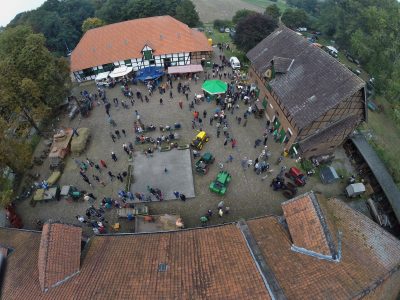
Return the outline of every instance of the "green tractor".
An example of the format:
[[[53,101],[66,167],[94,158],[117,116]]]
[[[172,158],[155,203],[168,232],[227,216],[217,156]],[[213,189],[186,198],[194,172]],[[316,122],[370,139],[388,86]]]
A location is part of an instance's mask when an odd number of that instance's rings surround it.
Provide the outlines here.
[[[208,172],[209,166],[211,164],[215,161],[215,157],[209,152],[207,152],[202,155],[202,156],[195,164],[195,169],[199,174],[204,175]]]
[[[210,186],[209,187],[211,191],[218,194],[223,195],[226,193],[228,184],[231,180],[231,175],[226,171],[220,171],[217,176],[215,181],[211,182]]]

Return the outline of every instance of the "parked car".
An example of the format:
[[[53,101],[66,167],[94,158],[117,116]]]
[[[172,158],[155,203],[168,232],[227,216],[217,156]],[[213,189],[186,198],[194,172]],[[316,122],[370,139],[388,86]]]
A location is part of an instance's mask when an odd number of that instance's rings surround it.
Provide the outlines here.
[[[230,33],[230,29],[229,28],[225,28],[225,33]]]
[[[233,56],[234,57],[231,57],[229,61],[232,68],[233,69],[239,69],[240,67],[240,62],[238,58]]]
[[[224,33],[225,32],[225,28],[224,27],[220,27],[219,30],[220,33]]]
[[[300,27],[296,29],[296,31],[301,32],[307,32],[307,28],[305,27]]]

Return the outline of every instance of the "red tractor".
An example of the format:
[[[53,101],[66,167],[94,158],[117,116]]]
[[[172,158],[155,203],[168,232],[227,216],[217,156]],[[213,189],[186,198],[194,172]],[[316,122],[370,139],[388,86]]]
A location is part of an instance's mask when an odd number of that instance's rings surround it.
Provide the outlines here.
[[[17,228],[19,229],[23,227],[22,221],[20,217],[17,214],[13,205],[11,204],[6,207],[6,217],[9,221],[12,227]]]
[[[305,185],[306,183],[306,178],[302,172],[297,168],[295,167],[291,167],[289,170],[289,172],[286,172],[285,175],[286,177],[292,179],[296,185],[300,187]]]

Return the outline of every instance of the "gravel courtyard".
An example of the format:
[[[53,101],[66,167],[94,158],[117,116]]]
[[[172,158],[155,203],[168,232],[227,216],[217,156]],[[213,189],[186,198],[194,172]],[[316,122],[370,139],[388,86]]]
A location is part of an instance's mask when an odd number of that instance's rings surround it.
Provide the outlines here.
[[[274,142],[271,135],[268,140],[268,146],[272,153],[269,161],[274,172],[265,180],[260,180],[263,175],[256,175],[252,168],[246,170],[241,167],[241,160],[245,157],[254,160],[263,149],[262,145],[254,149],[255,140],[262,137],[266,124],[266,118],[257,119],[250,115],[246,127],[237,123],[236,116],[242,116],[247,107],[241,103],[239,109],[227,114],[230,136],[237,140],[237,145],[233,150],[229,142],[225,147],[223,134],[217,139],[215,123],[209,125],[209,118],[216,108],[215,102],[202,102],[194,107],[202,115],[203,111],[207,111],[207,117],[203,123],[203,128],[211,138],[201,152],[209,151],[217,158],[205,177],[193,172],[195,198],[188,199],[184,202],[180,200],[147,203],[151,214],[173,213],[181,215],[186,227],[195,227],[200,225],[199,218],[210,209],[215,213],[209,224],[216,224],[270,214],[281,214],[280,203],[286,200],[281,191],[273,192],[269,185],[272,179],[279,171],[280,167],[276,163],[283,150],[283,145]],[[111,128],[107,120],[104,105],[96,105],[87,118],[77,117],[70,122],[66,114],[60,117],[59,127],[87,127],[91,129],[92,138],[85,152],[79,157],[69,156],[65,159],[66,165],[58,185],[74,185],[80,189],[92,192],[97,198],[95,204],[96,208],[103,197],[117,198],[118,191],[125,188],[125,184],[115,180],[111,182],[105,169],[100,175],[96,170],[88,170],[88,176],[93,185],[93,189],[81,179],[74,158],[81,160],[89,159],[98,163],[101,158],[107,162],[109,170],[116,174],[127,170],[128,156],[123,150],[122,143],[134,142],[135,135],[132,123],[136,120],[135,109],[139,112],[142,122],[146,125],[172,125],[177,121],[183,126],[178,132],[180,136],[179,144],[188,144],[198,132],[192,128],[193,113],[189,111],[189,103],[196,93],[200,93],[205,74],[201,74],[198,83],[190,82],[191,91],[188,103],[182,94],[178,94],[176,87],[178,82],[173,82],[173,100],[169,96],[169,91],[161,96],[156,90],[148,103],[137,100],[133,107],[129,103],[129,109],[117,108],[113,105],[110,111],[111,116],[117,122],[117,127]],[[85,202],[68,202],[64,200],[38,204],[34,207],[26,200],[19,203],[17,207],[26,228],[34,228],[35,220],[39,219],[43,221],[50,219],[80,225],[74,216],[83,215],[90,204]],[[226,195],[220,196],[210,192],[208,186],[220,170],[219,163],[223,163],[223,169],[228,171],[232,176]],[[340,194],[344,187],[344,182],[326,186],[321,185],[319,179],[313,176],[305,187],[299,188],[299,194],[311,190],[320,191],[329,196]],[[120,100],[125,99],[118,85],[112,89],[107,89],[107,98],[111,101],[115,96]],[[217,214],[217,205],[222,199],[230,209],[230,213],[219,218]],[[92,82],[81,84],[74,92],[77,96],[82,89],[93,93],[98,89]],[[127,134],[113,143],[109,133],[117,129],[125,129]],[[44,180],[50,175],[47,160],[41,167],[36,169]],[[105,213],[110,225],[117,221],[115,209],[110,209]],[[132,232],[133,222],[121,221],[121,232]],[[106,184],[104,187],[93,180],[91,175],[97,173]],[[131,86],[135,93],[137,87],[144,95],[148,95],[145,86],[140,83],[136,86]],[[289,167],[294,166],[295,161],[286,157],[281,164]],[[143,150],[143,146],[135,144],[134,165],[139,151]],[[164,134],[158,129],[145,134],[154,137]],[[229,153],[235,158],[232,163],[225,163]],[[110,159],[112,151],[116,153],[118,161],[114,162]],[[38,154],[43,148],[45,141],[41,141],[37,150]],[[183,100],[183,110],[178,105],[178,100]],[[141,178],[136,182],[145,183],[147,178]],[[91,233],[90,228],[84,228],[87,234]],[[167,173],[157,176],[174,176]],[[159,102],[160,97],[164,100],[162,106]],[[152,164],[152,158],[148,158],[148,164]],[[191,157],[192,165],[196,161]]]

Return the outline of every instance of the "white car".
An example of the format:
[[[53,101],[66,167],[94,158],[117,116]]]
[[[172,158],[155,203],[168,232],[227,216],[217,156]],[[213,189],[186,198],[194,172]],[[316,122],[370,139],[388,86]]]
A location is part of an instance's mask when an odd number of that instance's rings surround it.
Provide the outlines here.
[[[233,69],[239,69],[240,67],[240,62],[238,58],[236,57],[231,57],[229,61],[232,68]]]
[[[225,33],[230,33],[230,29],[229,28],[225,28]]]

